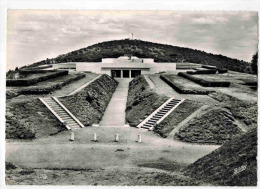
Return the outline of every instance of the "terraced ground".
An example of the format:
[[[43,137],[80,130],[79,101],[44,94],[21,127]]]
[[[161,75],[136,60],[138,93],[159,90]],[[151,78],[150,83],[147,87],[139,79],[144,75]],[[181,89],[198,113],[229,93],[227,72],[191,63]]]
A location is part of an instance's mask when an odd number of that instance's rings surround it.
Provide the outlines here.
[[[8,184],[49,184],[106,185],[209,185],[255,185],[256,166],[255,161],[256,153],[247,149],[257,145],[255,139],[250,134],[251,128],[255,128],[257,124],[257,105],[254,101],[239,99],[234,95],[229,95],[220,91],[207,95],[183,95],[178,93],[162,81],[158,75],[149,76],[154,85],[153,89],[149,88],[145,79],[138,79],[130,85],[126,114],[128,114],[127,121],[133,125],[137,124],[169,97],[186,98],[187,102],[178,107],[153,133],[131,127],[87,127],[75,131],[75,142],[69,141],[70,131],[56,132],[55,136],[47,133],[31,141],[8,139],[6,145],[6,161],[11,163],[6,171],[6,180]],[[19,105],[20,101],[24,103],[28,95],[13,98],[7,101],[8,108],[14,103],[13,111],[7,110],[20,120],[29,119],[22,113],[31,114],[35,120],[44,118],[46,112],[41,112],[38,118],[36,109],[40,106],[31,107],[33,113],[26,109],[26,105]],[[228,178],[221,174],[225,168],[232,165],[235,169],[235,164],[240,165],[243,160],[248,161],[249,172],[245,172],[237,176]],[[65,94],[72,91],[72,88],[83,84],[82,79],[71,85],[71,88],[64,88],[52,94]],[[201,113],[194,116],[185,123],[186,119],[205,104],[209,105]],[[238,149],[245,148],[234,157],[226,152],[233,151],[228,147],[229,143],[231,148]],[[42,129],[46,129],[43,123],[47,123],[51,127],[51,117],[37,125]],[[245,138],[249,137],[252,140],[238,141],[233,142],[233,138],[238,138],[245,133]],[[89,98],[93,95],[88,95],[87,100],[99,104],[96,98]],[[73,108],[73,103],[82,103],[72,99],[68,106]],[[115,134],[119,134],[120,141],[115,143]],[[138,144],[137,139],[139,133],[142,137],[142,142]],[[183,137],[172,137],[171,132],[178,127],[174,135]],[[187,174],[186,169],[189,164],[192,174]],[[208,164],[214,160],[217,153],[217,164]],[[219,151],[220,145],[225,142],[224,150]],[[99,142],[92,141],[94,132]],[[84,92],[94,93],[100,89],[89,90]],[[35,99],[40,95],[32,95],[29,99]],[[202,177],[196,177],[196,167],[198,167],[198,173]],[[251,97],[245,90],[243,96]],[[215,176],[222,182],[215,182]],[[250,181],[246,173],[253,177]],[[227,165],[223,162],[229,162],[226,167],[221,165]],[[13,112],[17,109],[19,113]],[[11,123],[14,127],[16,123]],[[237,84],[234,88],[241,85]],[[246,151],[251,152],[247,155]],[[241,184],[238,178],[242,180]],[[83,99],[80,95],[79,99]]]

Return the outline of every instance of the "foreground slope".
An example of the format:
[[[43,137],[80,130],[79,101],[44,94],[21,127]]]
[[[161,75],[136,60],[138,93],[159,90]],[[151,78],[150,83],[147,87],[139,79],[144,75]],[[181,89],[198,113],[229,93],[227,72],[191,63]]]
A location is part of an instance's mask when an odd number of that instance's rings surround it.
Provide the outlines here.
[[[225,68],[230,70],[244,72],[250,72],[250,64],[247,62],[235,59],[220,55],[216,55],[202,51],[192,49],[169,45],[149,42],[140,40],[114,40],[100,43],[77,50],[64,54],[60,55],[53,59],[49,59],[34,63],[34,64],[30,66],[35,66],[45,64],[67,62],[100,62],[102,58],[116,58],[123,55],[127,53],[132,54],[140,58],[153,58],[157,62],[190,62],[216,66]]]
[[[258,129],[254,128],[249,131],[243,135],[236,137],[232,140],[224,144],[223,146],[209,154],[201,158],[194,163],[188,166],[185,171],[186,174],[198,179],[201,179],[208,182],[212,182],[220,185],[233,186],[255,186],[257,183],[257,163],[256,159],[257,155],[257,130]]]

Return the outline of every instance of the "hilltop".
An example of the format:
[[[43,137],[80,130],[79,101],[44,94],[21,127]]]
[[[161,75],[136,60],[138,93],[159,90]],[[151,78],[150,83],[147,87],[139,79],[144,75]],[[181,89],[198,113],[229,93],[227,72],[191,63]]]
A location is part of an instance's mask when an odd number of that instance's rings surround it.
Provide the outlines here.
[[[150,42],[139,40],[131,40],[126,39],[122,40],[117,40],[104,42],[95,44],[91,46],[60,55],[52,59],[48,59],[35,63],[31,65],[22,67],[32,67],[41,65],[45,64],[49,64],[67,62],[100,62],[102,58],[116,58],[125,54],[129,53],[140,58],[153,58],[157,62],[189,62],[216,66],[220,68],[224,68],[235,71],[251,73],[250,63],[240,60],[231,58],[221,55],[217,55],[194,49],[162,44]]]

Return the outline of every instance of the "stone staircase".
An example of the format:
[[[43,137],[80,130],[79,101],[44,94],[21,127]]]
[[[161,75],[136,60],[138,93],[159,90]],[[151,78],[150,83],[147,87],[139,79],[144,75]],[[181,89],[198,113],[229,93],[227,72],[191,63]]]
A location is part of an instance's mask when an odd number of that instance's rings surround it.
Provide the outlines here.
[[[180,100],[172,98],[169,99],[162,105],[150,115],[136,127],[146,129],[150,130],[153,130],[155,126],[165,119],[170,113],[182,103],[185,99]]]
[[[64,124],[67,129],[72,130],[73,130],[79,129],[85,126],[68,110],[56,97],[50,97],[48,98],[39,98],[42,103],[51,111],[60,122]]]

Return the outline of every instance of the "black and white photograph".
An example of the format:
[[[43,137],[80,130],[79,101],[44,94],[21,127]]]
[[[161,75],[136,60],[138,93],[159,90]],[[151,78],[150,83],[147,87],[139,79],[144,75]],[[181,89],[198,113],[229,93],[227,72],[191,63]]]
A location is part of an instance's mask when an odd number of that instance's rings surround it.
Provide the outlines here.
[[[2,109],[4,113],[3,142],[5,148],[3,162],[4,181],[6,186],[69,186],[73,185],[88,186],[217,186],[257,186],[257,170],[258,66],[259,12],[250,10],[176,10],[172,8],[167,10],[104,10],[98,7],[94,10],[46,9],[11,9],[6,9],[6,55],[6,61],[3,82],[5,86]]]

